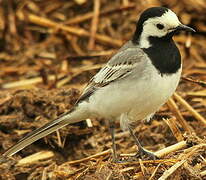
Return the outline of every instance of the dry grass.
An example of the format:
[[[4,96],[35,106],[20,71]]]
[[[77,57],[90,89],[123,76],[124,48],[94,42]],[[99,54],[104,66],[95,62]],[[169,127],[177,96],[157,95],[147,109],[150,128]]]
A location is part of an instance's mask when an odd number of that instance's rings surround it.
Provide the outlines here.
[[[2,152],[20,139],[27,133],[51,120],[72,107],[86,83],[121,45],[131,37],[135,27],[135,21],[142,10],[151,6],[166,6],[174,10],[178,15],[183,23],[188,24],[197,30],[197,34],[178,34],[175,39],[181,51],[184,67],[182,79],[176,93],[157,114],[149,126],[143,123],[137,125],[136,132],[144,146],[148,149],[155,152],[160,159],[154,161],[136,160],[126,163],[116,164],[111,162],[111,140],[105,124],[102,119],[87,121],[66,127],[26,148],[16,155],[8,162],[0,165],[0,179],[106,179],[147,179],[152,180],[161,179],[206,179],[206,143],[205,139],[206,133],[206,69],[205,52],[206,36],[205,14],[206,4],[204,0],[193,1],[189,0],[178,1],[174,0],[149,0],[145,1],[129,0],[116,1],[102,0],[79,0],[63,1],[55,0],[45,1],[41,0],[21,1],[7,0],[9,1],[0,1],[0,124],[0,138],[1,146],[0,151]],[[136,148],[127,132],[122,132],[117,124],[116,135],[118,150],[121,155],[122,159],[130,159],[132,154],[136,152]]]

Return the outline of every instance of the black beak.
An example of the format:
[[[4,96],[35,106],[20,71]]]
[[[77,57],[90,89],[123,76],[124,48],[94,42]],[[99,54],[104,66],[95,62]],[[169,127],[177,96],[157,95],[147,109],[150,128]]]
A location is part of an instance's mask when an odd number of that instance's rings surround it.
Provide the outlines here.
[[[177,31],[181,31],[182,30],[192,32],[196,32],[194,29],[188,26],[181,24],[175,28]]]

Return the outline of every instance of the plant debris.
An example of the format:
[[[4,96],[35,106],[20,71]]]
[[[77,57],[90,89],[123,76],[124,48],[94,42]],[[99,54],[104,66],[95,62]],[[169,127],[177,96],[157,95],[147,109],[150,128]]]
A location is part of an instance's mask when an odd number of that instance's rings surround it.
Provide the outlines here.
[[[126,41],[130,39],[134,31],[137,18],[144,9],[153,6],[166,6],[176,12],[182,22],[189,25],[198,31],[194,35],[183,33],[179,34],[174,37],[181,51],[182,59],[184,63],[182,79],[175,94],[157,113],[149,125],[144,122],[138,122],[135,131],[144,147],[154,152],[160,159],[151,161],[131,158],[138,151],[128,132],[122,132],[117,121],[116,126],[116,140],[118,151],[122,160],[131,160],[123,163],[113,163],[111,152],[111,138],[106,124],[101,117],[70,125],[34,143],[15,155],[8,161],[0,164],[0,179],[4,180],[23,179],[77,179],[81,180],[136,179],[162,180],[167,179],[206,179],[206,72],[206,54],[205,50],[206,40],[205,31],[206,33],[205,14],[206,4],[204,0],[193,1],[189,0],[178,1],[174,0],[149,0],[145,1],[131,0],[114,1],[104,0],[77,0],[63,1],[55,0],[45,1],[41,0],[19,1],[0,1],[0,151],[1,155],[8,148],[14,144],[28,133],[69,110],[74,104],[88,81]]]

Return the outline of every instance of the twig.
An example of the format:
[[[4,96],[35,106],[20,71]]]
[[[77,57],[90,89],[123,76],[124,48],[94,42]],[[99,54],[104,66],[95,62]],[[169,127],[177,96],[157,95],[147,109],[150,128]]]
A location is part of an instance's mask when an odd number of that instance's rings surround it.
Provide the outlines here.
[[[33,14],[28,14],[27,18],[28,18],[29,21],[35,24],[41,25],[41,26],[53,28],[62,30],[73,34],[78,36],[89,37],[90,37],[90,33],[87,31],[83,29],[74,27],[68,26],[61,24],[58,23],[43,17],[40,17]],[[111,38],[105,35],[96,34],[95,37],[99,42],[106,43],[113,46],[119,47],[124,43],[120,40],[116,40],[118,39]]]
[[[65,32],[65,36],[67,40],[68,39],[72,47],[77,54],[80,55],[79,57],[81,58],[81,55],[83,58],[85,54],[85,53],[82,49],[78,44],[78,37],[76,36],[72,36],[72,35],[67,33],[67,35]],[[73,57],[68,57],[71,58]]]
[[[189,76],[193,74],[205,75],[206,73],[206,71],[202,69],[190,69],[190,70],[185,72],[184,74],[185,76]]]
[[[203,87],[206,87],[206,82],[200,80],[196,80],[188,77],[181,77],[183,80],[197,84]]]
[[[13,88],[22,87],[29,86],[34,84],[39,83],[43,81],[42,77],[35,77],[37,78],[26,79],[12,82],[3,84],[2,87],[2,88],[6,89],[9,88]],[[52,75],[48,76],[48,79],[51,80],[55,80],[56,76],[55,78],[55,75]]]
[[[187,92],[186,95],[191,96],[199,96],[206,97],[206,90],[200,90],[202,91],[191,92]]]
[[[187,146],[187,145],[186,141],[183,141],[179,142],[175,144],[165,148],[156,152],[154,152],[155,155],[160,158],[161,157],[162,157],[170,153],[178,150],[183,148]],[[133,156],[136,154],[120,154],[120,156]]]
[[[112,153],[111,149],[108,149],[108,150],[101,152],[91,156],[78,160],[70,161],[65,164],[77,164],[85,161],[89,161],[90,159],[97,158],[97,157],[105,155],[110,154]]]
[[[65,22],[65,24],[75,24],[88,20],[92,18],[94,13],[92,12],[88,12],[90,13],[87,13],[83,15],[78,16],[70,19]],[[121,6],[117,8],[106,10],[104,10],[100,12],[100,16],[101,16],[113,13],[120,11],[127,10],[134,8],[135,8],[136,4],[131,3],[126,6]]]
[[[75,2],[79,5],[81,5],[85,3],[87,1],[85,0],[75,0]]]
[[[154,153],[157,157],[162,157],[170,153],[186,147],[187,145],[186,141],[182,141],[180,142],[179,142],[175,144],[165,148]]]
[[[185,107],[194,117],[203,123],[206,124],[206,119],[201,115],[194,109],[193,108],[193,107],[186,102],[183,98],[176,93],[174,93],[174,95],[175,99]]]
[[[174,122],[176,122],[176,118],[172,117],[174,118],[167,119],[163,119],[167,124],[170,128],[173,134],[177,140],[179,142],[184,140],[184,139],[178,127],[177,128],[177,124]]]
[[[125,172],[130,171],[135,169],[135,167],[127,167],[122,169],[121,168],[120,172]]]
[[[191,134],[192,133],[191,128],[187,123],[183,117],[181,113],[178,108],[178,107],[175,102],[172,98],[169,98],[168,102],[167,103],[167,104],[170,109],[174,114],[177,118],[178,122],[182,125],[183,128]]]
[[[89,119],[86,119],[87,127],[91,127],[89,128],[93,127],[93,125],[91,119],[87,118]]]
[[[182,160],[173,165],[173,166],[164,172],[163,175],[157,180],[165,180],[173,173],[181,166],[186,162],[185,158],[184,160]]]
[[[158,160],[142,160],[142,163],[145,164],[161,164],[159,163],[165,164],[169,164],[167,165],[171,164],[170,165],[175,163],[179,161],[178,159],[162,159]],[[129,162],[123,162],[120,164],[125,165],[139,165],[139,161],[133,161]]]
[[[34,162],[50,158],[54,156],[54,153],[51,151],[43,151],[36,153],[26,157],[18,161],[17,166],[23,166],[21,165],[36,163]]]
[[[61,136],[59,130],[56,131],[57,137],[57,142],[59,143],[57,143],[59,147],[63,148],[64,147],[64,143],[62,141]]]
[[[39,83],[43,82],[42,77],[36,77],[34,78],[21,80],[12,82],[6,83],[2,85],[2,88],[6,89],[11,88],[16,88],[30,86]],[[74,74],[71,76],[69,76],[57,82],[56,86],[59,87],[60,87],[69,82],[71,79],[85,71],[87,71],[101,68],[104,65],[102,64],[96,64],[98,65],[88,66],[84,66],[81,68],[72,68],[70,72]],[[56,78],[56,76],[54,75],[49,75],[48,78],[49,81],[57,79]],[[65,76],[65,74],[60,74],[59,73],[58,78],[61,78]]]
[[[141,171],[143,175],[144,177],[145,175],[145,167],[141,159],[139,159],[139,163]]]
[[[89,167],[88,167],[81,172],[82,173],[76,174],[78,175],[74,178],[76,179],[80,179],[82,175],[83,176],[89,169]]]
[[[161,164],[162,163],[158,164],[154,171],[150,177],[149,180],[152,180],[156,173]]]
[[[206,170],[205,170],[201,172],[200,171],[200,175],[201,177],[206,176]]]
[[[47,173],[48,167],[45,167],[43,170],[41,180],[46,180],[47,178]]]
[[[166,179],[173,173],[181,166],[186,162],[188,158],[194,154],[198,149],[204,146],[206,146],[206,144],[198,144],[198,145],[191,147],[191,148],[187,154],[185,155],[184,153],[182,158],[181,156],[180,159],[182,159],[182,160],[173,165],[173,166],[164,172],[163,175],[157,180],[164,180]]]
[[[91,29],[91,34],[88,45],[88,49],[90,50],[94,49],[95,41],[95,37],[98,25],[99,17],[100,1],[101,0],[93,0],[94,2],[94,11],[92,20]]]

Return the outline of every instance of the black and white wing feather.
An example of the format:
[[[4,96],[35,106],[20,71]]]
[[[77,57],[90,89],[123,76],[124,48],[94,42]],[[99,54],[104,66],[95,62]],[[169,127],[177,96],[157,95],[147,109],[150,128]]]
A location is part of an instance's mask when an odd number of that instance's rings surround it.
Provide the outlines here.
[[[133,73],[141,73],[144,68],[145,62],[146,64],[145,57],[145,53],[140,49],[136,47],[134,48],[127,48],[120,51],[115,54],[105,66],[92,78],[90,82],[85,89],[77,102],[77,103],[87,98],[97,90],[100,88],[107,86],[109,84],[122,79],[125,78]]]

